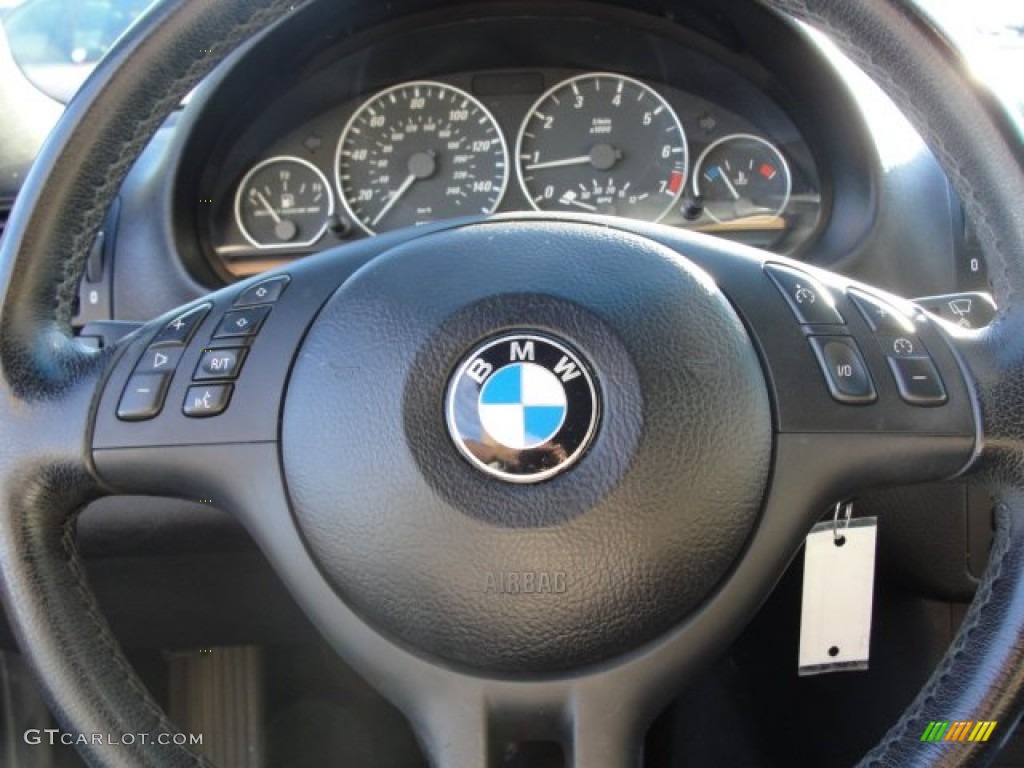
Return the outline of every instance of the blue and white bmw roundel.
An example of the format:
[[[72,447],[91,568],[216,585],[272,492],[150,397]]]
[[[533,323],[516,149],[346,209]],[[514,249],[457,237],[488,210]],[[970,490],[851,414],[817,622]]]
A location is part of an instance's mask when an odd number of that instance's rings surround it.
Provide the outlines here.
[[[565,470],[583,455],[595,432],[599,415],[597,393],[588,368],[569,347],[548,337],[530,334],[509,334],[484,343],[466,358],[450,381],[447,400],[447,421],[453,442],[470,463],[491,475],[516,483],[538,482]]]
[[[502,368],[488,379],[482,388],[479,397],[479,415],[484,430],[502,445],[520,450],[535,448],[548,442],[557,434],[565,420],[567,412],[567,400],[565,390],[557,376],[536,363],[516,363]]]

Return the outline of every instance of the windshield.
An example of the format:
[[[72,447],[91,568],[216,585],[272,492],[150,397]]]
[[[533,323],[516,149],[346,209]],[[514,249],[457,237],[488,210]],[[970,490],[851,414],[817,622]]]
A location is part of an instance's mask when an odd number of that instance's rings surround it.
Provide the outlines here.
[[[95,64],[123,32],[154,0],[0,0],[0,16],[13,56],[27,76],[37,87],[58,100],[67,101],[84,80]],[[940,23],[967,53],[977,76],[1003,95],[1024,113],[1024,79],[1017,74],[1024,68],[1024,2],[1017,0],[919,0],[920,4]]]
[[[1024,114],[1024,81],[1020,76],[1024,63],[1024,2],[1015,0],[919,0],[920,5],[926,9],[964,51],[976,76],[1015,105]]]
[[[154,0],[12,0],[0,0],[3,16],[3,25],[13,57],[29,79],[44,92],[61,101],[67,101],[85,79],[97,62],[128,27]]]

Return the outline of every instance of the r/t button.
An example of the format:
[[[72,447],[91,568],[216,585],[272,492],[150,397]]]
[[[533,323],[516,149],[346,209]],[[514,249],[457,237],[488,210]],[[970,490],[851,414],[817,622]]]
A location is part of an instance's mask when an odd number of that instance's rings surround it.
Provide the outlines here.
[[[233,379],[237,377],[240,371],[247,352],[246,348],[219,348],[205,350],[200,360],[193,377],[197,381],[219,379]]]

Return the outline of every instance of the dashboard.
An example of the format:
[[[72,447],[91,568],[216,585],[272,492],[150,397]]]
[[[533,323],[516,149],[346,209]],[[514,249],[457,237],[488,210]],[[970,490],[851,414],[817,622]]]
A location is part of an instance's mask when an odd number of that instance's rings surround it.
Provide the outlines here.
[[[602,214],[696,230],[792,255],[808,244],[823,223],[825,182],[810,141],[797,126],[783,102],[793,100],[747,64],[727,63],[707,49],[618,18],[553,18],[550,9],[536,16],[487,16],[400,26],[373,40],[354,44],[310,79],[294,82],[256,106],[245,122],[222,126],[203,180],[200,238],[217,272],[237,278],[356,239],[451,218],[529,211]]]
[[[315,118],[263,150],[240,180],[224,179],[224,203],[211,211],[210,234],[215,253],[230,269],[268,254],[298,255],[336,245],[340,237],[369,235],[456,217],[510,211],[587,212],[686,227],[744,240],[764,248],[793,248],[814,231],[821,209],[820,181],[806,142],[781,120],[771,124],[662,83],[645,82],[620,73],[545,69],[474,72],[398,83]]]
[[[875,85],[806,29],[737,0],[565,2],[503,1],[466,4],[427,0],[395,0],[348,16],[332,2],[303,7],[223,63],[159,131],[125,182],[80,292],[76,328],[98,321],[142,321],[232,282],[347,244],[442,220],[512,214],[614,216],[693,230],[807,261],[912,298],[987,289],[987,275],[959,203],[930,151]]]

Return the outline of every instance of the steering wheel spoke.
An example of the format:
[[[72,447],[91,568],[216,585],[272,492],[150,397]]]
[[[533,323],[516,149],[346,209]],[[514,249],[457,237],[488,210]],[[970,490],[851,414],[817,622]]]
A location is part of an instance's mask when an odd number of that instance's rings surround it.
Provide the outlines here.
[[[307,260],[294,268],[234,285],[166,314],[121,341],[98,400],[92,432],[92,448],[98,470],[110,493],[158,493],[216,504],[215,495],[230,496],[225,473],[218,466],[232,464],[231,453],[246,453],[246,446],[276,446],[279,441],[280,416],[289,369],[300,343],[320,306],[355,270],[382,250],[407,238],[409,233],[362,242],[334,258]],[[259,472],[280,473],[276,458],[265,466],[240,467],[239,482]],[[190,452],[203,454],[205,466],[186,459]],[[325,365],[346,365],[338,361],[324,361]]]
[[[422,715],[414,721],[420,742],[433,768],[495,768],[502,763],[501,750],[495,735],[489,707],[478,688],[468,692],[457,692],[453,695],[449,688],[441,687],[426,698],[433,703],[422,708]]]
[[[656,709],[647,696],[648,687],[615,676],[577,680],[559,679],[529,684],[481,679],[450,673],[441,681],[430,679],[431,690],[420,686],[406,707],[433,768],[499,768],[512,755],[537,743],[550,743],[560,747],[569,768],[637,768],[642,764],[643,736]]]
[[[794,260],[693,238],[683,233],[668,235],[638,228],[702,267],[733,304],[756,345],[772,395],[774,428],[779,442],[775,484],[786,475],[786,445],[795,453],[794,476],[799,479],[801,466],[809,476],[811,464],[849,492],[878,484],[915,483],[950,478],[969,467],[979,446],[982,432],[980,409],[972,367],[988,365],[982,356],[989,346],[968,341],[972,336],[935,319],[911,302],[878,289]]]

